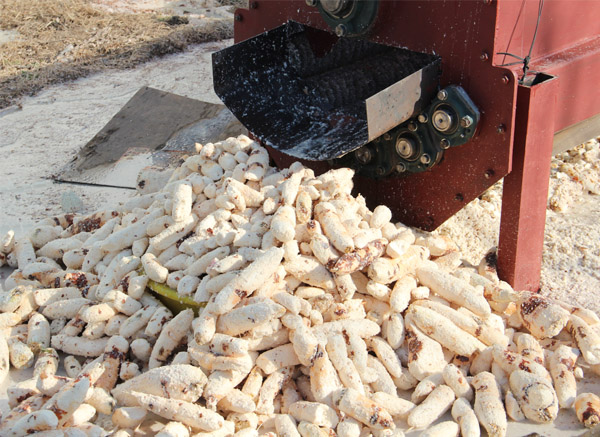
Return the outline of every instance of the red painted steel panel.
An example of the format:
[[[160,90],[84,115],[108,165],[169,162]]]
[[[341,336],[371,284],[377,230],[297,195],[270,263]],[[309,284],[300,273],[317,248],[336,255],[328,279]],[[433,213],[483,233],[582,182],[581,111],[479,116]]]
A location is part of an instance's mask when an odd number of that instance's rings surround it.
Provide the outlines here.
[[[600,34],[600,8],[597,0],[544,0],[538,32],[532,54],[533,60],[545,57],[549,54],[565,50]],[[539,0],[502,0],[493,3],[497,4],[499,25],[496,32],[496,52],[509,52],[523,57],[528,54],[537,22]],[[513,60],[507,56],[505,60],[503,55],[497,55],[495,59],[499,64]]]
[[[531,57],[531,69],[561,77],[561,82],[557,91],[558,103],[554,115],[556,132],[600,113],[600,92],[597,85],[600,81],[600,2],[596,0],[545,0],[543,6],[539,27]],[[498,1],[498,28],[496,34],[496,52],[509,52],[524,58],[529,52],[537,21],[539,1],[532,0],[522,1]],[[498,64],[517,61],[512,57],[495,54],[494,62]],[[514,67],[517,74],[522,75],[520,67]]]
[[[467,144],[447,151],[442,163],[425,173],[381,180],[374,183],[371,179],[356,178],[355,186],[374,205],[384,203],[393,210],[395,218],[407,224],[433,230],[510,171],[516,87],[515,77],[510,70],[492,66],[491,59],[494,49],[494,29],[496,25],[496,6],[472,0],[442,2],[421,0],[417,1],[381,1],[379,16],[367,38],[373,41],[418,51],[439,54],[442,58],[442,72],[441,85],[458,84],[465,89],[483,114],[480,128],[475,138]],[[250,10],[236,10],[235,39],[239,41],[280,25],[290,19],[325,30],[329,30],[315,8],[308,7],[304,0],[258,1],[250,3]],[[278,165],[289,165],[293,160],[274,153]]]
[[[517,113],[513,162],[512,172],[504,178],[500,235],[498,251],[498,272],[500,277],[511,284],[517,290],[538,291],[543,248],[547,198],[554,131],[552,119],[547,116],[555,110],[557,99],[557,92],[561,79],[551,79],[529,88],[520,86],[518,90]]]
[[[600,67],[600,35],[592,40],[587,41],[562,52],[554,53],[542,59],[537,60],[533,65],[533,69],[546,72],[561,78],[560,84],[557,90],[557,105],[554,115],[555,132],[561,130],[595,115],[600,113]],[[600,7],[600,0],[597,5]]]

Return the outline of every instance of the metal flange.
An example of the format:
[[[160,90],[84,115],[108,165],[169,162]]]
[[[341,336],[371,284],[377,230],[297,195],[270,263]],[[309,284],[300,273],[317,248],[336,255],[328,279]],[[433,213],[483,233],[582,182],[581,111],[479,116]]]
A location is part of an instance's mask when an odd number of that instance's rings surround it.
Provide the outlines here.
[[[363,35],[370,29],[377,16],[379,0],[318,0],[315,4],[326,22],[335,32],[338,37],[349,37]]]

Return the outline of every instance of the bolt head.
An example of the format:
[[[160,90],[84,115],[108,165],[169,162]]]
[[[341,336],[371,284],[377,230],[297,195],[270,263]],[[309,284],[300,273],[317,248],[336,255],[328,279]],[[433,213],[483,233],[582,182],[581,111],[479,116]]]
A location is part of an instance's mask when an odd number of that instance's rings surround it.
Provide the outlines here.
[[[320,0],[320,4],[324,11],[331,15],[335,17],[342,17],[344,12],[347,8],[350,0]]]
[[[376,174],[379,176],[383,176],[385,173],[385,168],[381,166],[378,166],[376,169]]]
[[[503,134],[506,130],[506,126],[504,124],[500,124],[497,128],[497,130],[496,128],[498,134]]]
[[[406,171],[407,169],[406,165],[403,163],[398,163],[395,168],[397,172],[402,173]]]
[[[427,154],[423,154],[420,159],[420,162],[425,165],[428,165],[431,161],[431,157]]]
[[[487,52],[482,52],[482,54],[480,56],[480,60],[483,61],[487,61],[489,58],[489,56]]]
[[[440,140],[440,147],[445,150],[449,148],[450,147],[450,143],[448,139],[444,138]]]
[[[407,126],[409,130],[410,131],[415,132],[418,128],[417,124],[414,122],[409,122]]]
[[[462,117],[460,121],[460,123],[461,127],[466,128],[470,127],[472,125],[473,121],[472,117],[471,117],[467,115],[463,117]]]
[[[391,135],[389,133],[385,133],[383,136],[383,138],[385,141],[389,141],[391,139]]]
[[[317,4],[317,0],[306,0],[306,4],[311,7],[315,7]]]
[[[372,159],[372,154],[371,150],[366,147],[364,147],[359,149],[355,152],[355,156],[357,160],[358,161],[362,164],[368,164]]]
[[[428,119],[427,115],[425,114],[419,114],[418,117],[417,116],[419,122],[425,124],[423,123],[427,123]]]
[[[504,84],[508,84],[510,81],[510,77],[508,75],[504,75],[502,78],[502,83]]]
[[[346,25],[342,24],[338,24],[335,29],[335,32],[338,37],[342,37],[346,35],[347,33],[347,29]]]
[[[447,91],[445,90],[441,90],[437,93],[437,97],[438,99],[443,101],[447,99],[448,95]]]

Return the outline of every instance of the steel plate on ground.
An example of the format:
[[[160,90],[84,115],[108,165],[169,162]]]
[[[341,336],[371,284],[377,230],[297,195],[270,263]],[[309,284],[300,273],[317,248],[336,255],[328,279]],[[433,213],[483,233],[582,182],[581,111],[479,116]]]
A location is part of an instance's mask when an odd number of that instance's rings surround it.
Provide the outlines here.
[[[139,172],[146,167],[167,168],[177,164],[181,156],[194,150],[194,143],[214,142],[245,133],[245,129],[225,106],[197,100],[147,87],[139,90],[115,116],[109,121],[53,179],[58,181],[126,188],[136,188],[136,181]]]

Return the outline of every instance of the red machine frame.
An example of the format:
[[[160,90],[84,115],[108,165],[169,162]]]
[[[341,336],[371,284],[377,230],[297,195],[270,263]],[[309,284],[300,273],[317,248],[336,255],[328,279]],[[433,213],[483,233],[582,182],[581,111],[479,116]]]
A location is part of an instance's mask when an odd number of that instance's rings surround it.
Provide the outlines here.
[[[454,84],[462,86],[480,109],[482,116],[477,136],[467,144],[447,151],[443,163],[424,173],[372,182],[357,176],[356,185],[372,205],[386,204],[393,209],[396,220],[432,231],[505,175],[498,259],[499,275],[517,289],[538,290],[545,223],[545,211],[554,133],[599,114],[598,95],[593,92],[600,81],[600,3],[593,0],[546,0],[531,58],[531,68],[554,76],[532,86],[519,85],[520,67],[504,68],[502,64],[514,60],[498,52],[510,52],[522,57],[529,53],[538,15],[538,1],[486,0],[429,1],[380,0],[378,17],[367,37],[371,41],[422,52],[435,53],[442,57],[442,74],[440,86]],[[235,16],[235,41],[239,42],[292,20],[317,28],[331,31],[316,8],[308,6],[304,0],[250,0],[249,9],[237,9]],[[294,159],[272,150],[272,156],[278,165],[288,166]],[[328,169],[325,163],[306,163],[317,170]]]

